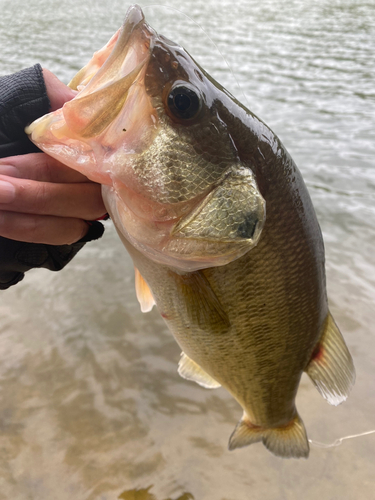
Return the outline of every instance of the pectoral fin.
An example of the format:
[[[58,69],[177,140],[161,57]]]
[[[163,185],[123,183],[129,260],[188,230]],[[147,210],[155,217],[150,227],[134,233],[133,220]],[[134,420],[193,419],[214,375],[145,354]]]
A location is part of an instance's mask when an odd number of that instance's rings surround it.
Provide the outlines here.
[[[198,384],[206,388],[214,389],[215,388],[219,388],[221,385],[214,379],[209,375],[196,363],[188,357],[185,353],[181,353],[181,358],[179,362],[178,368],[178,372],[181,377],[190,380],[194,381]]]
[[[178,307],[184,307],[191,323],[204,330],[211,331],[226,331],[230,324],[228,317],[214,291],[202,271],[198,271],[182,275],[170,271],[171,276],[174,278],[178,289],[178,296],[184,299],[178,303]]]
[[[315,349],[311,360],[306,370],[307,373],[318,390],[325,399],[331,404],[335,406],[346,400],[352,386],[355,380],[355,371],[352,358],[341,334],[330,313],[329,312],[324,326],[322,335]]]
[[[189,216],[181,220],[179,224],[174,228],[173,236],[180,238],[203,239],[210,241],[217,241],[221,243],[242,244],[246,242],[249,247],[253,246],[257,243],[265,221],[265,201],[259,191],[253,174],[249,169],[241,168],[233,168],[220,183]]]
[[[152,293],[149,287],[138,270],[139,269],[135,268],[135,283],[136,295],[138,300],[140,304],[141,310],[143,312],[147,312],[151,311],[155,303]]]

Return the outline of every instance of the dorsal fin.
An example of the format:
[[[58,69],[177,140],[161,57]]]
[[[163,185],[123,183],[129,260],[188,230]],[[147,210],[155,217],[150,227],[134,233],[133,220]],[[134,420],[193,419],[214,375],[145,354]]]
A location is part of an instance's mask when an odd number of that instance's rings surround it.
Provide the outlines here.
[[[142,276],[137,268],[135,266],[135,285],[136,295],[138,300],[140,304],[141,310],[143,312],[147,312],[151,311],[155,303],[152,293],[149,287]]]
[[[221,387],[221,384],[219,383],[208,374],[196,363],[191,359],[182,351],[178,367],[178,372],[181,377],[190,380],[194,381],[198,384],[206,388],[212,389]]]
[[[346,400],[355,380],[355,371],[352,358],[350,354],[343,338],[331,314],[329,313],[323,328],[323,332],[319,341],[313,353],[312,359],[307,367],[306,371],[314,384],[323,397],[331,404],[335,406]]]

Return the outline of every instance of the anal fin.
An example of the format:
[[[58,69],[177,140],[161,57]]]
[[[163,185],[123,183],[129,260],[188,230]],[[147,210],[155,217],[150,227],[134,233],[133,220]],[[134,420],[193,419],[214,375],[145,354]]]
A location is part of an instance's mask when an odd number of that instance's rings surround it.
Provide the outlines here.
[[[231,450],[249,445],[258,442],[262,441],[266,448],[275,455],[284,458],[308,458],[309,452],[309,445],[304,425],[298,414],[294,418],[291,422],[285,426],[274,428],[264,428],[252,425],[245,412],[242,418],[237,425],[229,440],[229,449]]]
[[[313,353],[312,359],[307,367],[306,371],[314,384],[323,397],[331,404],[336,406],[346,400],[355,380],[355,370],[352,359],[341,333],[329,312],[325,323],[322,335]]]
[[[137,268],[135,268],[135,283],[136,295],[138,300],[140,304],[141,310],[143,312],[147,312],[151,311],[155,303],[152,293],[149,287],[142,276]]]
[[[196,363],[191,359],[184,353],[182,352],[178,367],[178,372],[181,377],[190,380],[194,381],[203,387],[212,389],[217,388],[221,386],[218,382],[209,375]]]

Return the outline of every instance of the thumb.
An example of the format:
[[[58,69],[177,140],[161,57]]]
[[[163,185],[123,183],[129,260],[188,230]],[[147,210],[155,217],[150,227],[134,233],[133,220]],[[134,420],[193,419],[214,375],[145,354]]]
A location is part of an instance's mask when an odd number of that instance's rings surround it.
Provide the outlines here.
[[[49,111],[54,111],[62,107],[64,103],[74,98],[77,92],[72,90],[57,78],[52,72],[45,68],[43,68],[43,76],[45,83],[48,97],[50,101],[51,106]]]

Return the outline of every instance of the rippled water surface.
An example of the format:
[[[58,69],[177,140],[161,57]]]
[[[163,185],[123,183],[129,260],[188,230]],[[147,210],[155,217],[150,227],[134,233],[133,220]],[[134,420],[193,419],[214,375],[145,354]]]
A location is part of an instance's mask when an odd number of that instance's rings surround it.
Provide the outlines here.
[[[180,378],[176,371],[180,350],[157,312],[142,314],[136,301],[132,264],[109,222],[103,239],[88,245],[63,272],[31,271],[20,285],[0,294],[0,499],[82,500],[259,500],[371,499],[374,491],[375,434],[345,441],[340,447],[325,449],[313,446],[309,460],[279,460],[259,444],[229,453],[226,442],[242,411],[225,390],[208,391]],[[204,1],[167,2],[169,9],[145,7],[146,18],[164,35],[187,46],[192,55],[279,135],[301,170],[309,188],[325,238],[330,306],[353,354],[357,370],[357,383],[348,401],[335,409],[325,403],[307,378],[303,378],[296,402],[311,439],[328,443],[339,437],[375,429],[375,306],[375,208],[375,109],[375,7],[372,1],[329,0]],[[120,25],[129,4],[123,1],[0,1],[0,74],[5,74],[39,62],[56,73],[65,83],[103,45]],[[217,50],[224,54],[240,87]],[[190,16],[190,20],[170,7],[178,8]],[[202,26],[217,48],[194,22]]]

